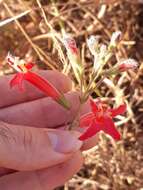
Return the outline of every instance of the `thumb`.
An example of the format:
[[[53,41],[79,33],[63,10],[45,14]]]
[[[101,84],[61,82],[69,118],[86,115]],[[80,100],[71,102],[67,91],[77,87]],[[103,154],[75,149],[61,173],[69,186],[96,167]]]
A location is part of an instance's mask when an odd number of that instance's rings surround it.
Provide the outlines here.
[[[34,170],[52,166],[63,162],[70,158],[73,154],[75,152],[81,148],[82,142],[78,140],[77,136],[79,136],[78,132],[65,131],[53,129],[37,128],[14,125],[9,124],[0,122],[0,167],[3,167],[18,170]]]

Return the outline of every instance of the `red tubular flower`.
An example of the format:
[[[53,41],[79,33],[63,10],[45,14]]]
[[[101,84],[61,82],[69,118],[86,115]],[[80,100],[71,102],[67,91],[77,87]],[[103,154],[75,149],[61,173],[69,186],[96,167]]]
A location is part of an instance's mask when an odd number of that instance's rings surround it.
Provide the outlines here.
[[[32,84],[36,87],[40,89],[42,91],[48,96],[51,97],[60,104],[66,108],[69,109],[69,105],[63,94],[60,92],[50,83],[49,82],[38,75],[34,73],[29,71],[30,72],[28,72],[24,75],[24,79],[31,83]]]
[[[106,133],[116,140],[118,140],[120,139],[120,135],[116,128],[112,119],[114,117],[118,115],[123,114],[126,110],[126,104],[123,104],[118,107],[114,109],[108,108],[106,104],[105,104],[99,100],[96,101],[90,100],[90,104],[91,106],[92,112],[88,113],[81,117],[80,122],[80,127],[88,127],[88,129],[78,138],[82,141],[88,139],[88,138],[93,136],[99,132],[102,131]]]
[[[24,80],[28,81],[29,82],[43,92],[48,96],[52,98],[57,102],[66,108],[69,109],[69,105],[63,94],[56,89],[52,84],[38,75],[30,71],[29,70],[35,65],[32,63],[28,63],[26,64],[20,61],[18,58],[14,57],[13,57],[9,54],[8,53],[7,60],[7,61],[11,67],[18,71],[18,72],[10,82],[10,86],[12,87],[18,85],[19,89],[22,90],[23,90],[23,86],[22,85]]]

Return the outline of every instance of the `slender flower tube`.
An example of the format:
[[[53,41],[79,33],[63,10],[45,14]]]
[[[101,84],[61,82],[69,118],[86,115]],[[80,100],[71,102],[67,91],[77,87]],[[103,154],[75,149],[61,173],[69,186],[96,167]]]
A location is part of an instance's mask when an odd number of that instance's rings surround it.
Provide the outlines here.
[[[102,131],[106,133],[116,140],[120,140],[120,135],[116,128],[112,119],[114,117],[118,115],[123,114],[126,110],[126,104],[123,104],[116,108],[112,109],[98,99],[97,101],[90,100],[90,104],[91,106],[92,112],[86,114],[81,117],[80,122],[80,127],[88,127],[86,131],[78,138],[81,140],[85,140],[95,135],[99,132]]]
[[[52,98],[57,102],[63,106],[68,109],[70,108],[69,104],[62,93],[57,90],[52,84],[35,73],[30,71],[30,69],[35,65],[32,63],[25,63],[17,57],[14,57],[10,54],[8,54],[7,59],[8,64],[18,72],[10,82],[10,86],[12,87],[18,85],[19,89],[22,90],[23,90],[23,86],[22,85],[24,80],[28,81],[29,82],[43,92],[48,96]]]
[[[63,43],[67,51],[67,55],[73,70],[76,78],[79,83],[80,83],[80,79],[83,71],[83,66],[81,62],[80,56],[79,55],[79,51],[76,44],[75,40],[70,35],[66,34],[63,38]]]
[[[69,108],[69,105],[63,94],[60,92],[50,83],[49,82],[38,75],[34,73],[29,71],[29,72],[26,73],[26,75],[24,75],[24,79],[31,83],[33,85],[38,88],[46,94],[46,95],[51,97],[60,104],[64,106],[65,108]]]

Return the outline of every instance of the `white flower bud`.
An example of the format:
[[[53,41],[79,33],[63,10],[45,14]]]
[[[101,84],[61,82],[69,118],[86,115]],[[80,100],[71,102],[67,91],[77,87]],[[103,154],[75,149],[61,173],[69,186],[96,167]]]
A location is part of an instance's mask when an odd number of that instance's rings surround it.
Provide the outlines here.
[[[98,52],[97,51],[99,43],[99,36],[92,36],[94,35],[90,36],[91,37],[87,39],[87,44],[90,51],[92,55],[94,55]]]
[[[94,56],[94,69],[96,73],[100,68],[102,65],[103,60],[106,56],[108,52],[107,47],[105,44],[101,44],[100,46],[100,50],[98,54],[97,52]]]
[[[117,31],[113,33],[110,41],[110,46],[112,47],[116,47],[117,43],[120,41],[122,33],[121,31]]]

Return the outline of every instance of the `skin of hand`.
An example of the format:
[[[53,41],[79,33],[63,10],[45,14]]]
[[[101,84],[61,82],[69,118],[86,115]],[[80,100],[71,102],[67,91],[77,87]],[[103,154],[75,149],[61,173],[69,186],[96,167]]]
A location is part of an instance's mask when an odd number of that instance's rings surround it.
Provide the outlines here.
[[[93,146],[97,143],[97,137],[93,137],[83,143],[78,140],[79,132],[77,131],[67,131],[63,130],[65,126],[69,124],[75,117],[79,106],[79,97],[78,93],[72,91],[72,83],[70,79],[64,75],[56,71],[39,71],[39,74],[50,81],[57,89],[63,92],[71,105],[71,109],[68,111],[59,105],[50,98],[44,96],[41,92],[31,85],[25,82],[25,92],[20,92],[15,88],[10,90],[9,81],[13,76],[7,76],[1,77],[0,82],[1,91],[0,96],[0,171],[0,188],[4,190],[12,189],[13,190],[32,190],[30,189],[39,190],[50,190],[63,184],[75,174],[81,167],[83,160],[81,154],[81,150],[86,150]],[[88,101],[83,107],[81,114],[84,114],[90,110]]]

